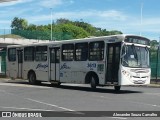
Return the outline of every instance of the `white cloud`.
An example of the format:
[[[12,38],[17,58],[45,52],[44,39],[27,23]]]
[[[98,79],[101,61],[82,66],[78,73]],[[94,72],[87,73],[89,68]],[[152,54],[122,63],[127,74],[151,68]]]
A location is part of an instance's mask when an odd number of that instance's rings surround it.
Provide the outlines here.
[[[0,19],[7,19],[13,17],[17,17],[24,16],[26,12],[29,12],[33,10],[33,8],[25,8],[23,9],[19,8],[15,9],[14,7],[8,7],[8,8],[0,11]]]
[[[53,8],[60,5],[67,5],[75,3],[74,2],[74,0],[66,0],[68,1],[64,0],[39,0],[38,6],[39,5],[46,8]]]
[[[6,25],[10,24],[12,22],[9,20],[0,20],[0,24],[2,25]],[[6,29],[6,26],[4,27],[0,27],[0,31],[3,31],[1,30]],[[7,29],[9,28],[7,25]]]
[[[16,0],[14,1],[4,2],[0,3],[0,7],[12,6],[18,4],[29,2],[34,1],[32,0]]]
[[[111,18],[115,20],[125,20],[127,17],[125,14],[119,11],[115,10],[110,10],[108,11],[101,11],[99,12],[99,16],[102,17],[111,19]]]
[[[87,11],[83,11],[67,12],[63,12],[55,13],[55,17],[58,18],[64,18],[75,19],[92,18],[93,21],[94,19],[97,20],[99,19],[104,20],[108,19],[109,20],[118,20],[122,21],[120,20],[125,20],[127,16],[120,12],[115,10],[101,11],[93,10],[89,10]]]
[[[56,12],[55,14],[53,10],[53,19],[55,20],[60,18],[64,18],[74,20],[81,20],[79,19],[87,20],[96,21],[100,22],[98,21],[125,21],[127,17],[126,15],[121,12],[115,10],[101,11],[91,10],[87,10],[89,11],[82,11],[66,12]],[[29,20],[34,22],[38,22],[47,21],[52,18],[51,17],[49,13],[48,15],[43,15],[33,16],[29,17]]]
[[[61,0],[41,0],[39,3],[40,6],[48,8],[52,8],[58,5],[64,4],[63,3],[63,1]]]

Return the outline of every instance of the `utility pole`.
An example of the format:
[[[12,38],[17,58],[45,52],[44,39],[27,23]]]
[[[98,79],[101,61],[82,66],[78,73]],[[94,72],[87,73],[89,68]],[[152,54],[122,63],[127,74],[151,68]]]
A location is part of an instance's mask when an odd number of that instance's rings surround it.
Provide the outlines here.
[[[52,28],[53,20],[52,21],[53,14],[52,16],[53,12],[52,14],[52,8],[50,8],[51,12],[51,42],[53,38],[52,32]]]
[[[141,32],[140,30],[140,37],[142,35],[141,31],[142,33],[142,25],[143,13],[143,3],[141,3],[141,19],[140,23],[141,29],[140,28]]]
[[[158,81],[158,67],[159,59],[159,55],[160,43],[160,36],[159,38],[159,42],[157,50],[157,55],[156,68],[156,84]]]

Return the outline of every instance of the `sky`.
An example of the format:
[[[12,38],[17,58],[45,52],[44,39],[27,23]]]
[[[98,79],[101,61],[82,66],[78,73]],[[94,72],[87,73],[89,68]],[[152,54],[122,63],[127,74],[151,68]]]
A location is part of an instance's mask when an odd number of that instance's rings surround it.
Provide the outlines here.
[[[53,16],[52,19],[55,21],[60,18],[65,18],[70,20],[77,21],[83,20],[83,21],[93,25],[93,26],[98,27],[109,30],[118,30],[126,34],[130,34],[141,35],[146,37],[152,40],[159,40],[160,34],[160,0],[18,0],[10,2],[1,2],[3,0],[0,0],[0,28],[1,30],[6,29],[10,29],[11,22],[15,16],[16,17],[23,18],[27,20],[29,24],[43,25],[51,23],[51,12]]]

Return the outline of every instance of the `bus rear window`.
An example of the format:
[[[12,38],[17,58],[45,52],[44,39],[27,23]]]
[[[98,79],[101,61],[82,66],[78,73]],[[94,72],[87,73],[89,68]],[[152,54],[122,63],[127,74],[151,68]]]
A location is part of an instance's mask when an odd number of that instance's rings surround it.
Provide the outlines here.
[[[8,60],[14,62],[12,61],[16,61],[16,48],[9,48],[8,51]]]

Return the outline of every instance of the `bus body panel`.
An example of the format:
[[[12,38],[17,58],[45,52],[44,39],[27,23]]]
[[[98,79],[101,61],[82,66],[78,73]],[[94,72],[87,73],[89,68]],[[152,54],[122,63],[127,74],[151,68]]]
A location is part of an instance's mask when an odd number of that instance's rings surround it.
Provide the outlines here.
[[[7,65],[7,76],[15,79],[16,77],[17,79],[18,74],[18,70],[17,72],[18,68],[18,65],[16,61],[14,62],[9,62]]]
[[[67,61],[63,62],[63,60],[60,65],[60,81],[62,82],[77,83],[85,83],[85,76],[87,72],[86,68],[87,66],[86,67],[86,62],[81,62],[80,65],[78,61],[71,61],[73,62]]]
[[[49,81],[48,78],[48,61],[44,62],[35,62],[35,71],[37,80],[42,81]]]
[[[122,65],[121,69],[121,73],[120,77],[121,75],[120,85],[145,85],[150,84],[150,79],[151,71],[148,67],[147,69],[141,68],[131,68],[123,67]]]
[[[84,84],[85,82],[85,78],[87,74],[87,73],[91,72],[91,71],[96,73],[99,79],[99,84],[104,84],[104,80],[105,80],[104,76],[105,74],[104,70],[105,62],[103,61],[98,62],[96,61],[91,61],[85,62],[87,61],[82,62],[76,61],[72,61],[74,62],[61,62],[60,69],[60,81],[62,82],[66,82],[75,83]]]
[[[23,78],[26,79],[28,79],[28,75],[29,71],[33,70],[35,72],[36,78],[37,80],[42,81],[48,81],[48,61],[44,62],[25,62],[23,63],[24,71],[23,69],[24,74]]]
[[[18,47],[14,47],[8,50],[13,54],[13,51],[14,49],[14,53],[15,57],[9,56],[5,59],[7,59],[7,72],[6,70],[7,74],[6,72],[7,76],[8,76],[14,79],[17,78],[22,78],[23,74],[23,62],[21,61],[23,57],[23,52],[22,48]],[[9,60],[10,58],[10,62]]]

